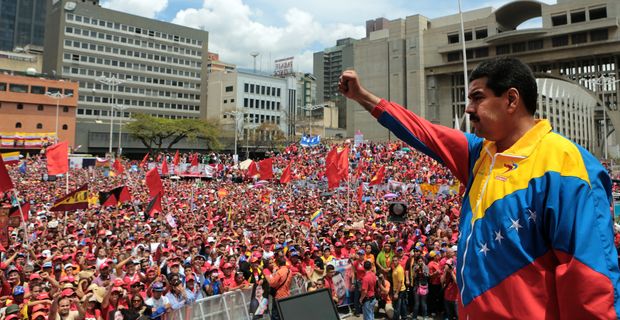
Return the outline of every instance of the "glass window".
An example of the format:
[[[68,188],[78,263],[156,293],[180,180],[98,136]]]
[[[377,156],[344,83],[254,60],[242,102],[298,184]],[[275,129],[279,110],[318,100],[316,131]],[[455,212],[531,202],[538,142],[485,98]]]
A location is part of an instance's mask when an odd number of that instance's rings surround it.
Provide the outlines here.
[[[36,94],[45,94],[45,87],[41,86],[31,86],[30,91],[31,93]]]
[[[586,18],[585,11],[576,11],[570,13],[571,17],[571,23],[577,23],[586,21]]]
[[[510,52],[510,45],[508,44],[504,45],[500,45],[496,46],[496,55],[500,55],[509,54]]]
[[[19,93],[27,93],[28,91],[28,87],[27,85],[17,84],[10,84],[9,91]]]
[[[600,29],[598,30],[594,30],[590,32],[590,37],[591,41],[603,41],[608,40],[609,36],[608,35],[608,30],[606,29]]]
[[[572,44],[579,44],[586,43],[587,41],[587,32],[579,32],[581,33],[572,34],[571,36],[572,40]]]
[[[607,18],[607,14],[606,7],[601,7],[597,8],[591,8],[589,11],[590,20],[594,20]]]
[[[15,128],[22,128],[22,126],[21,122],[18,122],[15,124]]]
[[[44,110],[44,106],[40,104],[37,106],[37,110],[39,111],[43,111]]]
[[[233,90],[233,86],[227,86],[225,89],[226,92],[232,92]]]
[[[457,34],[449,34],[448,37],[448,43],[450,44],[454,43],[458,43],[459,41],[459,35]]]
[[[0,91],[6,91],[6,87],[7,87],[6,83],[2,82],[0,82]]]
[[[17,103],[17,109],[19,110],[23,109],[23,104],[19,103],[18,105]]]
[[[471,31],[468,31],[464,33],[465,42],[466,41],[471,41],[473,39],[473,35]]]
[[[479,29],[475,31],[476,35],[476,39],[483,39],[487,37],[488,37],[488,33],[487,29]]]
[[[564,46],[568,45],[569,41],[569,39],[568,35],[564,35],[560,36],[557,36],[552,38],[552,46],[555,47]]]
[[[551,17],[552,22],[552,26],[556,26],[565,25],[568,23],[566,14],[558,14],[560,15],[555,15]]]
[[[43,129],[43,127],[42,123],[38,123],[36,126],[37,129]]]

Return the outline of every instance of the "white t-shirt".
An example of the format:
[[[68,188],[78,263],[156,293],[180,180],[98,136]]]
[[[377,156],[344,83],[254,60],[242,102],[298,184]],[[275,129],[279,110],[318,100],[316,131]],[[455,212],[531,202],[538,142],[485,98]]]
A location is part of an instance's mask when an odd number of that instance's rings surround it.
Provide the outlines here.
[[[166,307],[166,305],[169,305],[169,301],[167,297],[162,295],[159,299],[156,299],[153,297],[148,298],[145,302],[145,304],[156,309],[162,307]]]

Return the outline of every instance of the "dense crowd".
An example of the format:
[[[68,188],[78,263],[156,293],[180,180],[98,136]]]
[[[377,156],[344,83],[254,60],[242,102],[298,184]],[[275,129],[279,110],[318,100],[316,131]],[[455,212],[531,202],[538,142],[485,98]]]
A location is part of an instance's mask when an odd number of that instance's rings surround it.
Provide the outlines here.
[[[456,285],[455,256],[458,233],[459,195],[418,192],[421,184],[453,186],[455,180],[447,170],[431,159],[396,143],[360,145],[349,154],[350,172],[347,180],[334,190],[326,190],[325,157],[331,147],[324,146],[304,148],[294,145],[273,156],[276,179],[266,182],[251,178],[226,154],[202,154],[200,161],[216,168],[213,179],[164,179],[163,212],[151,216],[145,212],[148,199],[144,169],[130,170],[138,161],[122,161],[127,170],[121,175],[108,175],[103,168],[71,168],[68,181],[70,191],[88,182],[92,200],[89,209],[66,213],[47,211],[55,200],[66,194],[66,179],[43,182],[40,177],[46,171],[42,155],[24,157],[26,171],[12,165],[9,170],[18,192],[17,199],[30,205],[26,228],[9,228],[9,246],[1,248],[0,279],[0,320],[27,319],[159,319],[202,298],[238,289],[252,288],[259,291],[251,312],[259,316],[269,313],[269,292],[277,299],[289,295],[293,274],[306,279],[308,291],[328,287],[338,302],[332,278],[335,271],[331,262],[336,259],[349,259],[354,272],[350,280],[352,308],[357,315],[365,308],[378,308],[394,319],[439,316],[455,320],[458,291]],[[118,206],[103,207],[97,203],[97,193],[123,185],[129,188],[133,200]],[[388,220],[388,205],[392,200],[408,203],[409,215],[405,223],[393,223]],[[356,185],[369,182],[380,167],[386,167],[385,180],[375,186],[364,188],[361,202]],[[281,185],[277,178],[290,163],[293,173],[293,182]],[[159,165],[164,158],[171,164],[173,154],[152,155],[150,162]],[[8,195],[1,195],[8,206],[15,201]],[[189,163],[191,154],[183,154],[180,163]],[[319,209],[323,214],[313,221],[312,217]]]

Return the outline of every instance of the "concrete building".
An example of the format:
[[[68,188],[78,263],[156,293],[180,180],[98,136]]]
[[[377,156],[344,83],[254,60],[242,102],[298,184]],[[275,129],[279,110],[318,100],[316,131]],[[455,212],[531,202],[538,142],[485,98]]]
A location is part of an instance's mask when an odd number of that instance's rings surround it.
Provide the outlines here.
[[[336,46],[328,48],[323,51],[314,53],[313,60],[313,72],[317,79],[317,103],[333,102],[338,110],[339,117],[338,124],[338,128],[346,128],[346,122],[347,113],[346,104],[346,99],[338,94],[338,80],[340,75],[343,71],[353,67],[354,63],[354,44],[355,40],[350,38],[337,40]],[[374,20],[370,28],[374,29],[383,25],[383,22],[374,23]],[[386,19],[377,19],[381,21]]]
[[[193,118],[206,118],[207,90],[208,32],[102,8],[97,1],[77,1],[60,0],[49,2],[46,28],[43,72],[56,75],[79,82],[79,106],[77,112],[77,141],[87,152],[102,153],[108,150],[109,142],[110,120],[115,124],[127,121],[133,112],[147,113],[158,117],[174,119]],[[142,144],[125,134],[121,138],[127,152],[144,152]],[[123,83],[116,86],[104,84],[97,80],[101,77],[117,78]],[[201,148],[199,144],[182,143],[177,145],[180,149]],[[112,105],[124,107],[122,111],[111,112]],[[115,148],[118,142],[116,135],[112,141]],[[117,133],[120,128],[115,126],[113,131]]]
[[[0,149],[39,149],[55,141],[57,135],[60,141],[67,141],[71,147],[75,147],[75,132],[78,83],[74,82],[61,80],[55,80],[37,77],[4,74],[0,74],[0,115],[2,119],[0,123]],[[58,92],[68,97],[56,99],[45,94]]]
[[[209,94],[205,118],[221,122],[222,128],[222,141],[226,149],[233,150],[235,131],[235,126],[237,130],[238,150],[242,147],[255,151],[261,146],[267,147],[264,142],[273,140],[282,135],[288,136],[289,106],[295,104],[296,90],[296,83],[293,77],[282,78],[273,76],[269,74],[241,69],[234,71],[214,71],[210,73],[209,86]]]
[[[229,63],[224,62],[219,59],[219,54],[209,52],[208,55],[208,60],[207,71],[208,73],[222,71],[233,71],[236,69],[236,65]]]
[[[47,0],[0,0],[0,50],[5,51],[12,51],[16,48],[28,45],[33,45],[42,46],[44,39],[44,33],[46,14],[46,6]]]
[[[34,54],[32,53],[20,52],[0,51],[0,72],[5,72],[9,73],[13,72],[24,73],[29,70],[34,73],[38,73],[42,71],[43,57],[41,54]]]
[[[620,3],[616,0],[558,0],[558,4],[550,5],[532,0],[512,1],[497,9],[489,7],[463,12],[464,26],[464,40],[460,33],[460,20],[457,14],[430,19],[416,13],[401,19],[390,20],[379,28],[374,24],[367,37],[354,42],[354,65],[366,87],[375,93],[402,105],[433,122],[454,128],[455,118],[463,114],[465,106],[465,89],[463,75],[462,41],[465,41],[468,66],[470,71],[481,61],[496,56],[515,56],[528,63],[538,75],[539,95],[553,102],[539,106],[539,117],[550,117],[555,130],[579,142],[601,156],[605,126],[611,147],[620,141],[617,129],[614,135],[610,135],[620,124],[620,113],[617,106],[620,53],[620,33],[618,26]],[[346,120],[348,138],[359,129],[370,140],[385,140],[394,138],[355,102],[348,101]],[[608,126],[603,123],[604,117],[609,121]],[[320,84],[322,74],[317,72]],[[550,75],[555,81],[546,80]],[[560,86],[555,80],[564,81]],[[602,105],[607,111],[604,115]],[[594,100],[585,97],[590,95]]]

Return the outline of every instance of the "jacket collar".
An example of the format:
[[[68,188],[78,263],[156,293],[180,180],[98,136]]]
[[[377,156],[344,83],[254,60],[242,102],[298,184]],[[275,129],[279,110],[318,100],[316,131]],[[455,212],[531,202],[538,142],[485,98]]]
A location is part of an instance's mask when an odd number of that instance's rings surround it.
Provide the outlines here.
[[[535,125],[531,128],[509,148],[499,155],[510,157],[521,157],[525,158],[530,156],[544,136],[553,130],[548,120],[544,119],[537,119]],[[497,151],[496,146],[494,141],[487,141],[487,148],[493,155]]]

